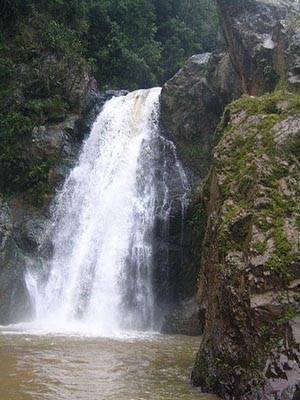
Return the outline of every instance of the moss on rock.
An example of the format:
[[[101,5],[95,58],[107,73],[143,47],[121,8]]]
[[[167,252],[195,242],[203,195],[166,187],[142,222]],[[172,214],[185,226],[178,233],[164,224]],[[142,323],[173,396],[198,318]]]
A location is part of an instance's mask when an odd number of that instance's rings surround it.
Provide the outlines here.
[[[290,149],[290,141],[299,142],[300,130],[290,128],[299,117],[299,95],[282,92],[276,92],[262,97],[244,97],[228,106],[218,129],[218,142],[215,148],[212,168],[207,181],[210,187],[208,199],[204,197],[200,209],[205,210],[207,224],[202,255],[202,270],[200,278],[199,295],[200,304],[205,304],[206,310],[204,334],[193,375],[194,383],[202,386],[202,388],[230,398],[263,399],[271,388],[265,372],[268,361],[274,352],[294,354],[300,350],[292,334],[286,340],[286,332],[291,330],[290,322],[299,308],[296,283],[300,276],[299,241],[299,182],[300,176],[298,155]],[[273,377],[272,385],[279,379],[283,366],[276,360],[277,373]]]

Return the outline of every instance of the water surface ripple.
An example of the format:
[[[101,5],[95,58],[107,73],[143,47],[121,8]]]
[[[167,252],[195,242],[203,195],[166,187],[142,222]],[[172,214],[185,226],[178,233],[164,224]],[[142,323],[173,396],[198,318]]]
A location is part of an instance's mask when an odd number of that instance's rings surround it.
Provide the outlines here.
[[[201,394],[189,384],[188,378],[199,343],[199,338],[180,336],[146,335],[135,337],[130,336],[119,339],[78,337],[74,336],[42,336],[25,334],[21,335],[4,332],[0,336],[0,400],[115,400],[173,400],[177,399],[186,400],[209,400],[215,397]]]

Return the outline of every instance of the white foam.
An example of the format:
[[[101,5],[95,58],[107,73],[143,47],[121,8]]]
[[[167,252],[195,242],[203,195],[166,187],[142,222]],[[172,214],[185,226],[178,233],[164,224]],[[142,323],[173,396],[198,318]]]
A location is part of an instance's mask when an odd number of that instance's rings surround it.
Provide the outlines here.
[[[116,97],[107,102],[94,124],[90,135],[85,142],[78,164],[71,172],[58,196],[52,224],[54,233],[53,238],[54,254],[50,267],[50,275],[45,284],[36,272],[29,271],[27,278],[27,286],[36,309],[36,319],[32,325],[38,332],[77,333],[81,335],[116,336],[120,334],[122,286],[126,280],[126,269],[129,261],[135,268],[134,288],[131,292],[136,309],[130,316],[133,328],[140,318],[148,322],[150,329],[153,316],[153,299],[151,275],[152,245],[147,238],[147,232],[152,229],[154,222],[155,196],[154,172],[149,164],[149,157],[141,157],[142,152],[151,146],[151,140],[158,135],[157,118],[160,88],[145,90],[139,90],[122,97]]]

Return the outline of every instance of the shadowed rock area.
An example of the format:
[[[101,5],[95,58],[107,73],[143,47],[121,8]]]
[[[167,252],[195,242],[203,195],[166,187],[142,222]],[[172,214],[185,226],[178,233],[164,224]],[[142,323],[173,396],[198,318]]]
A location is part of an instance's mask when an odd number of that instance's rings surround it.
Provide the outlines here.
[[[295,399],[299,398],[299,224],[299,106],[300,102],[299,93],[299,1],[262,1],[258,0],[232,1],[217,0],[222,30],[219,49],[213,53],[194,56],[162,89],[162,125],[167,135],[174,140],[184,164],[189,171],[195,195],[191,203],[187,225],[191,239],[183,268],[198,270],[198,311],[203,339],[192,376],[193,383],[206,391],[217,393],[225,399]],[[170,329],[179,329],[178,317],[184,308],[184,304],[165,325]],[[187,312],[179,318],[183,325]]]

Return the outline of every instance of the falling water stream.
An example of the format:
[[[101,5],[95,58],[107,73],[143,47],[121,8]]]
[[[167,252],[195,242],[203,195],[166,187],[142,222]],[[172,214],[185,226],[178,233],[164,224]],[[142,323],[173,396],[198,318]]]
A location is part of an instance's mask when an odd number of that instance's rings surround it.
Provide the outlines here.
[[[48,265],[49,273],[46,279],[39,273],[28,271],[27,284],[35,310],[35,325],[54,332],[79,331],[110,337],[125,329],[148,330],[157,329],[153,285],[154,227],[158,212],[167,225],[172,201],[169,193],[176,188],[182,204],[186,203],[187,182],[184,172],[176,157],[174,145],[159,135],[158,120],[160,87],[147,90],[139,90],[124,96],[113,98],[106,103],[94,124],[91,133],[85,142],[77,164],[72,170],[56,200],[53,210],[51,229],[53,253]]]
[[[176,156],[175,145],[159,135],[158,121],[160,88],[136,91],[122,97],[114,97],[105,104],[83,146],[78,162],[67,178],[53,206],[52,219],[45,237],[51,242],[52,254],[44,263],[44,271],[29,269],[26,278],[35,313],[32,321],[0,329],[0,400],[52,400],[56,399],[121,400],[138,400],[209,399],[188,385],[189,371],[199,344],[198,338],[164,336],[157,333],[161,310],[155,295],[153,274],[155,262],[155,228],[160,220],[162,237],[168,234],[170,214],[175,205],[183,216],[187,202],[188,186],[185,174]],[[168,265],[168,248],[163,253]],[[161,279],[167,279],[168,273],[162,273]]]

